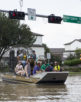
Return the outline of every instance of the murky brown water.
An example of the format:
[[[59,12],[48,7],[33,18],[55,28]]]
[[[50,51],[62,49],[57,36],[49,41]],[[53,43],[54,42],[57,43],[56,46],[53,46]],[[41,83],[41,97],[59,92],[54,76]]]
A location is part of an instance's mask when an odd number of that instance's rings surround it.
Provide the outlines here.
[[[15,101],[13,102],[20,101],[18,102],[22,101],[20,102],[24,101],[29,102],[81,102],[81,76],[79,75],[75,75],[77,76],[68,76],[68,77],[64,85],[40,85],[30,84],[26,85],[22,84],[16,84],[6,83],[2,82],[2,80],[0,77],[0,101],[11,101],[9,102]]]

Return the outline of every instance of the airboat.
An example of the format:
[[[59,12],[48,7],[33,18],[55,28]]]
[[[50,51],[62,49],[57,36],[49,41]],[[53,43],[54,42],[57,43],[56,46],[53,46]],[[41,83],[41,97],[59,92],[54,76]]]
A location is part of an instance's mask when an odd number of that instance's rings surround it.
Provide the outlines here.
[[[64,84],[67,78],[69,72],[65,71],[61,72],[43,72],[33,75],[29,76],[31,77],[29,78],[22,76],[20,76],[12,74],[9,73],[4,75],[2,78],[3,81],[14,83],[25,83],[25,84],[29,83],[42,84],[47,84],[45,83],[52,84],[50,83],[57,84]]]

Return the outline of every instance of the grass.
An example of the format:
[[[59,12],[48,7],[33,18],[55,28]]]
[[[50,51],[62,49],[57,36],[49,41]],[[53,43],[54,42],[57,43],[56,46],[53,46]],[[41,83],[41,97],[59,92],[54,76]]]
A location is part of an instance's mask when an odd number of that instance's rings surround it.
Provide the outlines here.
[[[9,70],[9,67],[0,67],[0,72],[9,72],[10,68]]]
[[[69,72],[69,75],[81,75],[81,71],[79,72]]]
[[[68,68],[64,68],[64,71],[75,72],[81,72],[81,68],[77,67],[76,68],[72,67],[73,68],[69,67]]]

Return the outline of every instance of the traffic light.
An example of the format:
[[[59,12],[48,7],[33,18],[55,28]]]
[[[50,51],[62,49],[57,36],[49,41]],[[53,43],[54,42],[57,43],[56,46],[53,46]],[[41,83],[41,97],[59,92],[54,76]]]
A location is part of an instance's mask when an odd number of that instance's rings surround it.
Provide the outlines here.
[[[62,18],[59,16],[50,15],[49,17],[48,15],[48,23],[54,23],[61,24]]]
[[[14,11],[9,11],[9,18],[11,19],[15,19],[24,20],[25,16],[25,13],[24,12]]]

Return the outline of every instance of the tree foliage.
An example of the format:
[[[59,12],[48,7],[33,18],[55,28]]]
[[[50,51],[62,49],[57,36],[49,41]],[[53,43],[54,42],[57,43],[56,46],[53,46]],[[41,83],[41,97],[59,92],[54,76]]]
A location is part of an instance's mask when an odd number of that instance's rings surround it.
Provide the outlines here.
[[[81,63],[80,59],[78,59],[74,58],[76,59],[66,60],[64,63],[64,65],[72,66],[76,65],[81,64]]]
[[[44,45],[43,43],[43,46],[45,50],[45,57],[46,55],[46,54],[50,52],[50,50],[45,43]]]
[[[62,59],[61,56],[57,55],[51,54],[51,62],[55,62],[56,60],[60,65],[62,63]]]
[[[10,46],[18,45],[22,45],[22,46],[26,45],[28,47],[32,46],[32,45],[35,41],[36,40],[35,37],[28,26],[25,24],[20,24],[20,21],[16,20],[12,20],[7,17],[6,14],[2,13],[0,13],[0,61],[2,57],[7,50],[9,50]]]
[[[67,60],[70,60],[75,59],[75,55],[71,54],[67,57],[66,61]]]
[[[61,56],[52,54],[50,51],[50,50],[45,43],[44,45],[43,43],[43,46],[45,50],[45,56],[46,56],[48,52],[49,54],[50,52],[51,56],[50,62],[55,62],[56,61],[60,63],[61,65],[62,60]]]
[[[81,49],[79,49],[75,50],[75,52],[76,58],[80,58],[81,50]]]
[[[77,49],[76,51],[75,49],[75,54],[73,55],[74,54],[70,54],[66,60],[64,62],[65,65],[73,66],[76,65],[81,64],[80,56],[81,52],[81,49]]]

